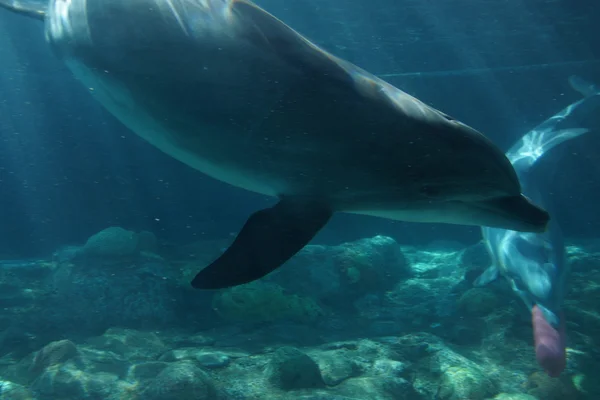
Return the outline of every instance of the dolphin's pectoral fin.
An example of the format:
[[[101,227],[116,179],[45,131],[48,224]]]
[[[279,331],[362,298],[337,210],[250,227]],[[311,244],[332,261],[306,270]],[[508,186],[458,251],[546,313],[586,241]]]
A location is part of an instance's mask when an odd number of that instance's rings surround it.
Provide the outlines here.
[[[231,246],[215,261],[197,274],[191,283],[194,288],[201,289],[216,289],[225,288],[251,282],[264,276],[278,268],[306,245],[331,217],[332,211],[327,205],[317,201],[297,198],[284,198],[273,207],[255,212],[247,221]]]
[[[494,265],[492,265],[486,269],[473,283],[473,285],[478,287],[480,286],[484,286],[488,284],[497,279],[498,275],[498,268]]]

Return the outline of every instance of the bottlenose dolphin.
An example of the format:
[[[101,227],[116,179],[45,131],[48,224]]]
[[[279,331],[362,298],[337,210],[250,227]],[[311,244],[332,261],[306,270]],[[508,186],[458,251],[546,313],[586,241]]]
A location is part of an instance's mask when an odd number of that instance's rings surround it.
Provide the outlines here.
[[[499,274],[506,278],[511,286],[532,313],[532,319],[537,360],[550,376],[558,376],[566,367],[566,355],[564,321],[561,310],[568,274],[568,265],[565,258],[565,247],[564,240],[556,220],[552,219],[545,233],[518,232],[499,228],[482,227],[484,242],[492,259],[492,265],[473,282],[477,286],[482,286],[494,280]],[[588,132],[600,130],[600,90],[578,77],[572,76],[569,80],[572,87],[582,93],[585,97],[562,110],[527,133],[505,153],[513,165],[521,182],[524,194],[544,206],[552,213],[552,203],[543,196],[536,177],[552,171],[540,170],[534,171],[534,166],[543,157],[549,157],[548,152],[558,145]],[[546,169],[550,169],[556,165],[546,163]]]
[[[192,282],[194,288],[214,289],[243,284],[261,278],[284,263],[311,240],[335,212],[356,213],[408,221],[495,226],[518,231],[544,232],[550,216],[523,196],[516,173],[505,155],[480,133],[350,63],[326,52],[261,8],[246,0],[51,0],[45,7],[32,2],[0,0],[2,7],[45,21],[45,36],[54,51],[103,106],[131,130],[167,154],[212,177],[244,189],[279,198],[277,205],[252,214],[230,247],[217,260],[199,272]]]

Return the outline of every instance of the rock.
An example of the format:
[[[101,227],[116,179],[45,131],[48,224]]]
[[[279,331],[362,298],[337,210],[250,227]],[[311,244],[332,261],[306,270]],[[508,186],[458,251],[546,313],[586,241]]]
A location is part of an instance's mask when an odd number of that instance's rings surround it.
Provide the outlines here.
[[[332,342],[323,344],[321,347],[324,350],[338,350],[342,349],[349,350],[357,350],[359,346],[358,342],[352,341],[347,341],[343,342]]]
[[[400,377],[406,374],[407,371],[407,367],[404,363],[397,361],[385,359],[381,359],[374,362],[372,368],[372,372],[379,375]]]
[[[83,247],[83,252],[88,256],[104,258],[120,258],[134,255],[139,253],[138,246],[138,235],[131,231],[126,230],[120,227],[109,227],[91,236]]]
[[[596,240],[590,243],[578,243],[577,245],[573,244],[566,246],[566,250],[572,272],[583,272],[598,271],[598,261],[600,258],[600,241]]]
[[[420,332],[422,333],[416,333],[410,334],[397,338],[397,342],[394,345],[395,350],[406,360],[414,363],[419,362],[435,352],[444,348],[444,345],[440,338],[428,333]]]
[[[380,386],[383,392],[383,394],[387,394],[391,400],[426,400],[420,394],[416,392],[412,384],[407,380],[403,378],[395,377],[389,378],[379,378]]]
[[[304,322],[315,321],[323,315],[323,310],[312,298],[287,293],[280,285],[261,281],[256,281],[251,283],[234,287],[220,292],[214,296],[213,309],[225,320],[244,322],[262,322],[282,320],[290,320]]]
[[[40,374],[45,369],[52,366],[63,363],[78,355],[78,351],[76,345],[69,340],[62,340],[49,343],[37,352],[28,371],[34,375]]]
[[[11,284],[0,282],[0,303],[4,308],[31,307],[31,304],[34,303],[36,293],[29,289],[22,289],[21,282],[17,281]]]
[[[434,398],[440,400],[482,400],[498,393],[496,382],[491,380],[484,372],[485,368],[448,347],[440,338],[424,333],[417,333],[404,336],[398,339],[398,345],[393,348],[402,358],[413,363],[412,370],[417,372],[411,374],[413,385],[416,390],[427,398]]]
[[[266,279],[282,286],[288,291],[299,296],[315,299],[320,304],[341,313],[355,312],[353,302],[368,294],[382,294],[411,273],[410,267],[399,245],[391,238],[382,236],[375,237],[342,244],[338,246],[326,246],[310,245],[305,247],[294,257],[287,262],[285,268],[280,268]]]
[[[180,361],[171,364],[160,372],[157,377],[153,379],[146,389],[140,395],[140,400],[215,400],[217,396],[216,390],[212,381],[206,373],[189,361]]]
[[[348,296],[356,298],[369,293],[383,292],[392,288],[402,278],[410,276],[411,270],[401,249],[394,239],[384,236],[376,236],[371,238],[343,244],[329,249],[336,268],[347,288]]]
[[[159,357],[166,349],[165,345],[157,335],[151,332],[147,332],[121,328],[110,328],[101,336],[93,337],[85,341],[87,345],[98,350],[109,351],[124,357],[131,361],[140,360],[153,360]]]
[[[52,260],[57,263],[68,263],[72,262],[82,255],[82,247],[76,246],[66,246],[61,248],[60,248],[55,251],[52,256]]]
[[[468,314],[475,316],[484,316],[494,312],[499,302],[497,297],[494,292],[486,288],[472,288],[463,293],[458,302],[459,309]]]
[[[201,334],[191,335],[187,334],[181,335],[177,335],[170,339],[169,343],[171,343],[176,347],[199,347],[210,346],[214,345],[216,341],[214,337]]]
[[[316,361],[320,369],[325,384],[332,386],[338,385],[347,379],[357,376],[362,372],[360,366],[343,350],[313,354],[313,357]]]
[[[220,352],[211,352],[196,348],[181,348],[177,349],[171,350],[162,355],[158,360],[169,362],[186,360],[195,361],[199,366],[210,369],[226,367],[230,362],[230,358],[227,354]]]
[[[89,374],[80,370],[74,363],[68,363],[60,366],[56,366],[48,368],[33,382],[32,389],[39,395],[41,399],[74,399],[83,400],[100,398],[101,399],[106,399],[110,398],[112,392],[118,389],[118,377],[112,374],[104,373]]]
[[[354,378],[343,383],[343,387],[340,393],[353,399],[400,400],[427,400],[415,391],[410,382],[402,378],[377,376],[378,377],[368,377],[364,377]]]
[[[497,395],[492,399],[488,399],[491,400],[538,400],[537,398],[526,394],[520,393],[510,393],[512,394],[505,393],[501,393]]]
[[[474,400],[482,400],[493,395],[496,389],[491,381],[484,375],[475,369],[471,368],[453,366],[444,371],[437,395],[440,400],[461,400],[465,399]]]
[[[422,329],[438,322],[441,317],[451,316],[454,312],[456,300],[456,295],[453,290],[461,282],[453,277],[445,277],[433,279],[413,278],[400,282],[393,291],[388,292],[386,296],[387,300],[392,306],[403,310],[402,314],[406,316],[406,323],[409,323],[415,329]]]
[[[565,377],[555,378],[550,378],[545,372],[538,371],[530,375],[526,385],[527,394],[545,400],[557,400],[562,399],[575,400],[582,399],[582,394],[578,392],[571,380]]]
[[[409,262],[413,277],[424,279],[433,279],[454,274],[457,274],[457,280],[462,279],[462,267],[459,263],[460,251],[456,250],[449,250],[445,248],[432,248],[431,246],[427,248],[403,247],[403,251]]]
[[[169,364],[165,362],[152,361],[150,362],[143,362],[136,364],[132,365],[129,369],[127,376],[128,380],[139,381],[144,381],[152,379],[157,377]]]
[[[460,256],[460,263],[463,268],[465,268],[465,279],[471,284],[484,270],[490,266],[492,261],[483,241],[477,242],[477,244],[470,246],[463,250]]]
[[[141,231],[137,234],[138,244],[138,251],[143,252],[155,253],[157,249],[157,245],[158,241],[154,233],[147,231]]]
[[[203,352],[203,353],[196,355],[196,361],[203,367],[210,369],[222,368],[228,366],[230,362],[230,358],[226,354],[218,352]]]
[[[295,400],[356,400],[356,398],[354,397],[349,397],[331,394],[320,393],[318,394],[302,395],[298,397],[295,397]]]
[[[25,387],[9,381],[5,381],[0,379],[0,399],[5,400],[34,400],[33,393],[29,389]]]
[[[315,388],[324,387],[323,377],[316,362],[306,354],[295,348],[291,347],[280,347],[272,356],[266,372],[269,381],[274,385],[284,390]]]
[[[178,281],[178,273],[165,262],[146,260],[140,257],[133,262],[121,263],[117,266],[104,263],[88,262],[59,265],[52,277],[52,294],[44,306],[45,312],[40,315],[38,321],[55,327],[77,326],[77,332],[83,335],[105,330],[114,326],[150,330],[160,329],[164,327],[189,326],[189,320],[182,318],[188,306],[195,306],[193,298],[188,300]],[[65,329],[62,334],[71,334]],[[210,303],[206,298],[205,307]]]

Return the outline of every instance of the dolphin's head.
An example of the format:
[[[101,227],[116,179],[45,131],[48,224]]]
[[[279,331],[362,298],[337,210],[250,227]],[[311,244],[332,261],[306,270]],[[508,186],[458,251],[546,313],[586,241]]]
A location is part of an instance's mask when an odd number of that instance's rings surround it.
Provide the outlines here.
[[[421,182],[424,186],[421,192],[430,205],[437,221],[453,223],[494,227],[526,232],[544,232],[550,219],[549,214],[524,195],[517,175],[507,156],[486,137],[476,130],[444,114],[430,108],[422,108],[421,114],[415,124],[415,130],[424,132],[422,143],[426,150],[418,149],[425,153],[431,152],[431,156],[417,164],[424,172],[421,176]],[[427,205],[419,204],[426,210]],[[421,121],[427,122],[421,127]],[[449,147],[453,151],[445,151]]]
[[[395,114],[389,117],[392,129],[401,132],[418,133],[407,147],[405,143],[387,144],[397,156],[398,163],[391,172],[398,174],[398,185],[410,185],[409,190],[417,191],[421,194],[416,196],[413,209],[418,213],[412,220],[430,222],[441,222],[496,227],[520,231],[543,232],[549,220],[549,215],[523,195],[519,178],[509,159],[493,142],[480,132],[383,81],[355,70],[352,75],[358,90],[367,97],[379,100],[378,104],[394,109]],[[380,107],[376,114],[381,115]]]

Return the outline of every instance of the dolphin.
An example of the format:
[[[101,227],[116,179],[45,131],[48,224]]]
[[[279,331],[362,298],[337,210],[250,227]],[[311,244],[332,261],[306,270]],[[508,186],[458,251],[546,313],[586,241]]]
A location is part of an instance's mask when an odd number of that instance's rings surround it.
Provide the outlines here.
[[[308,243],[336,212],[354,213],[407,221],[493,226],[520,231],[543,232],[549,220],[549,214],[522,195],[518,178],[505,154],[480,132],[433,108],[358,67],[323,50],[257,5],[245,0],[51,0],[43,6],[31,1],[0,0],[0,6],[15,12],[45,21],[45,38],[55,53],[106,109],[132,131],[167,154],[213,178],[250,191],[278,198],[275,206],[252,213],[230,247],[221,256],[198,273],[190,284],[197,289],[220,289],[254,281],[278,268]]]
[[[505,277],[514,292],[520,297],[532,314],[536,359],[549,375],[553,377],[558,376],[566,366],[566,356],[564,318],[561,309],[569,271],[565,256],[565,244],[560,228],[555,219],[551,219],[546,232],[542,233],[520,232],[500,228],[482,227],[483,240],[492,259],[492,265],[474,281],[474,286],[482,286],[494,280],[499,275]],[[572,87],[584,95],[584,98],[572,104],[528,132],[511,147],[506,154],[514,167],[521,182],[523,193],[545,207],[552,213],[554,207],[543,195],[535,176],[551,172],[533,168],[540,159],[548,157],[552,154],[551,150],[560,144],[589,132],[600,129],[600,90],[577,76],[573,76],[568,79]],[[554,167],[555,163],[548,168]]]

